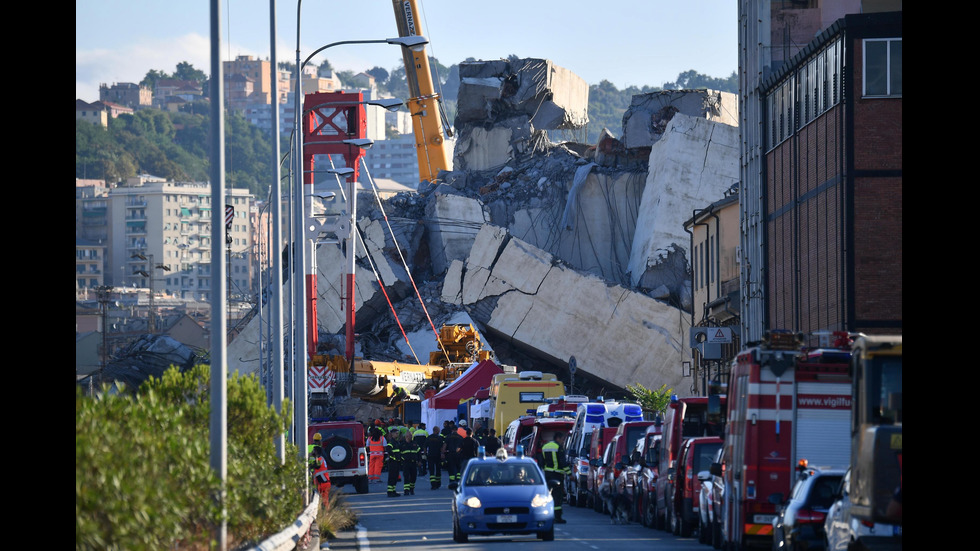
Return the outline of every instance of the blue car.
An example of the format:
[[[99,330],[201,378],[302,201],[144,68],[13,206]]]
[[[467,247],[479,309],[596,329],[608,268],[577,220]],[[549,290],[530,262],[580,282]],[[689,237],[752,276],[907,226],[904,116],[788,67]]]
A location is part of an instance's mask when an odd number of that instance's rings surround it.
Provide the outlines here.
[[[554,540],[554,503],[549,485],[536,461],[523,455],[523,450],[518,447],[517,456],[509,456],[504,448],[499,449],[496,456],[486,457],[482,446],[477,457],[468,461],[459,483],[454,490],[453,513],[453,539],[459,543],[466,543],[470,535],[525,534],[536,534],[541,540],[550,541]]]

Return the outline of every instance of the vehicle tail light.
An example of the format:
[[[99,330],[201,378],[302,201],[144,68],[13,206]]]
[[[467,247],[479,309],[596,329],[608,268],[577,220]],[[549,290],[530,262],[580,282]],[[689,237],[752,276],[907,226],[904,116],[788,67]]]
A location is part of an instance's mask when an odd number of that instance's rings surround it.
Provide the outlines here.
[[[809,509],[802,509],[797,513],[796,520],[800,523],[810,523],[822,525],[826,519],[826,513]]]
[[[359,466],[364,467],[367,463],[366,452],[362,451],[360,452],[359,453]]]

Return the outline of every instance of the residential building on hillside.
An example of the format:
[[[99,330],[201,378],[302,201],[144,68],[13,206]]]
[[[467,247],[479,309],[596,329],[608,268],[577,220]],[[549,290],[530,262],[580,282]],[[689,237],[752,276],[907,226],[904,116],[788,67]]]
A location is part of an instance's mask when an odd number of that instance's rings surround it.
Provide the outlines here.
[[[365,151],[364,161],[372,177],[376,179],[382,178],[393,180],[414,190],[418,185],[420,179],[415,139],[412,133],[391,139],[376,140],[372,147]]]
[[[147,175],[141,175],[111,189],[108,194],[110,248],[108,258],[107,285],[147,288],[180,298],[207,301],[210,293],[211,257],[211,186],[206,183],[178,183]],[[227,247],[228,260],[227,269],[229,293],[248,294],[252,288],[251,233],[249,211],[253,198],[247,190],[227,188],[225,204],[217,208],[234,207],[228,234],[230,241]]]
[[[254,94],[258,96],[249,100],[255,103],[270,104],[272,95],[271,76],[271,62],[267,60],[261,60],[251,55],[238,55],[235,60],[222,62],[223,73],[225,77],[225,98],[227,109],[237,109],[230,106],[232,102],[231,85],[232,78],[239,79],[243,77],[251,83],[249,95]]]
[[[759,341],[766,330],[901,332],[901,149],[902,123],[901,78],[902,1],[898,0],[837,0],[793,2],[756,2],[742,0],[739,5],[739,109],[741,138],[740,245],[741,342]]]
[[[102,82],[99,88],[99,100],[105,102],[111,102],[135,109],[152,106],[153,92],[149,87],[133,83],[115,83],[109,86]]]
[[[133,109],[127,107],[116,103],[101,101],[90,103],[76,98],[76,120],[81,120],[93,123],[107,128],[109,118],[115,118],[122,114],[133,114]]]
[[[102,180],[76,178],[75,212],[76,216],[76,238],[82,238],[92,241],[108,242],[107,209],[107,197],[108,189]]]
[[[160,109],[166,109],[171,97],[178,97],[186,101],[192,101],[203,98],[202,88],[200,83],[191,80],[171,79],[160,79],[156,81],[153,93],[153,106]]]
[[[93,241],[76,237],[76,300],[85,294],[85,290],[94,289],[104,284],[104,261],[108,247],[106,243]]]

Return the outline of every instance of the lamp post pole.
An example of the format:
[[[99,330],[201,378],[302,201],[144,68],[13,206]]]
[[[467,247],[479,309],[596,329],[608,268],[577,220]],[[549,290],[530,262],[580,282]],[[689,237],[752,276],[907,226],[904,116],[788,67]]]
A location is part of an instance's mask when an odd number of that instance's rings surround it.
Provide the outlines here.
[[[272,166],[273,189],[272,198],[272,238],[267,248],[271,258],[272,273],[270,279],[271,284],[270,303],[272,309],[269,322],[270,332],[272,336],[270,363],[273,407],[276,412],[281,414],[284,390],[283,385],[283,320],[283,298],[282,249],[283,243],[281,222],[282,208],[281,203],[282,189],[280,167],[279,93],[276,48],[276,0],[270,0],[270,54],[272,98],[272,128],[274,159]],[[275,444],[280,464],[285,463],[285,433],[279,433],[276,437]]]

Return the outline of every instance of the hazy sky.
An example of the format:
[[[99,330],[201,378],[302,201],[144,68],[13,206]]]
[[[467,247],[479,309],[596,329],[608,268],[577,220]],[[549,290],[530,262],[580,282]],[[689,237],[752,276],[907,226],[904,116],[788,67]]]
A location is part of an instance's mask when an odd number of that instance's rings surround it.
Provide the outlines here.
[[[659,86],[675,80],[680,72],[692,70],[715,77],[728,77],[737,67],[737,1],[727,0],[418,0],[423,35],[429,39],[428,53],[447,67],[471,57],[483,61],[511,56],[549,59],[582,77],[590,85],[607,79],[620,89],[633,85]],[[76,0],[76,100],[97,101],[99,83],[139,82],[151,68],[171,74],[183,60],[208,74],[211,66],[211,2],[202,0]],[[321,46],[345,40],[375,40],[398,36],[393,7],[389,0],[334,1],[310,0],[301,3],[276,1],[276,56],[279,61],[296,62],[297,4],[301,9],[300,54],[302,60]],[[221,60],[229,60],[244,54],[267,60],[271,54],[270,0],[220,0]],[[390,71],[401,64],[400,48],[385,44],[354,44],[333,46],[314,57],[314,64],[328,58],[335,69],[361,71],[380,66]]]

